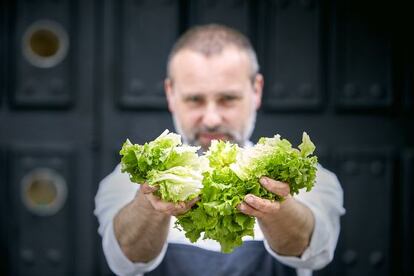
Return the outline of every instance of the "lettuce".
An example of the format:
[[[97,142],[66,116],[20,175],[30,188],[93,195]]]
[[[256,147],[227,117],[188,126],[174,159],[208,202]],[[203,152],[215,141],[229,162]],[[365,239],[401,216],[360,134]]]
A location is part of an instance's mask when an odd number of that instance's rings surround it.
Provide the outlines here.
[[[238,177],[244,181],[258,179],[262,176],[267,176],[273,179],[289,183],[291,194],[297,194],[301,188],[306,188],[306,191],[310,191],[313,186],[315,180],[316,174],[317,156],[309,156],[314,152],[315,148],[308,135],[304,132],[302,138],[302,143],[298,146],[299,150],[292,147],[291,143],[285,139],[281,139],[280,135],[276,135],[272,138],[268,138],[262,137],[254,147],[247,148],[239,152],[236,162],[230,166],[232,170]]]
[[[129,174],[131,181],[140,184],[146,182],[152,186],[159,186],[157,193],[163,200],[173,202],[185,201],[190,200],[198,196],[202,187],[202,173],[206,168],[206,162],[205,158],[199,157],[197,153],[199,147],[194,147],[182,145],[180,135],[165,130],[159,137],[152,141],[143,145],[133,144],[127,139],[120,152],[122,156],[121,163],[121,171]]]
[[[242,237],[247,236],[253,236],[255,219],[239,212],[235,207],[244,200],[244,196],[250,193],[263,198],[274,200],[283,200],[283,198],[267,191],[259,184],[259,178],[263,176],[289,183],[291,194],[295,194],[304,187],[308,192],[313,186],[316,175],[317,156],[311,156],[315,148],[308,135],[304,132],[302,142],[298,149],[294,149],[288,141],[277,135],[272,138],[261,138],[255,146],[244,149],[228,142],[214,141],[206,155],[209,160],[210,170],[204,173],[203,186],[200,199],[190,211],[178,217],[176,227],[185,231],[185,235],[192,242],[196,242],[199,238],[216,240],[220,243],[222,252],[229,253],[242,244]]]
[[[176,227],[185,231],[185,235],[192,242],[196,242],[203,232],[203,239],[213,239],[220,243],[222,252],[227,253],[232,252],[234,248],[242,244],[242,237],[254,235],[253,227],[255,222],[254,218],[250,217],[239,212],[235,207],[242,202],[245,195],[251,193],[264,198],[274,198],[274,195],[263,189],[257,180],[253,181],[243,181],[230,169],[230,165],[236,162],[236,158],[241,149],[236,145],[229,142],[217,141],[213,141],[206,155],[209,160],[210,170],[204,173],[203,186],[201,193],[200,199],[190,211],[183,215],[177,217]]]
[[[273,179],[289,183],[291,195],[297,194],[300,189],[311,190],[314,184],[316,173],[317,157],[312,155],[315,149],[314,145],[307,134],[303,133],[302,142],[297,149],[292,147],[289,141],[277,135],[271,138],[262,137],[256,145],[242,149],[238,145],[222,141],[213,141],[208,151],[203,156],[198,156],[197,152],[199,148],[181,144],[181,137],[166,130],[157,139],[143,145],[134,145],[128,139],[124,144],[120,152],[122,156],[121,165],[121,171],[129,173],[132,182],[141,183],[146,182],[150,185],[159,187],[157,194],[164,200],[174,202],[191,200],[199,195],[200,199],[189,212],[177,217],[175,228],[185,231],[185,236],[192,242],[196,242],[199,238],[216,240],[220,243],[222,252],[229,253],[242,244],[244,236],[254,236],[255,218],[246,215],[237,210],[236,206],[241,203],[247,194],[253,194],[262,198],[281,201],[282,197],[269,192],[260,185],[259,180],[261,176],[267,176]]]

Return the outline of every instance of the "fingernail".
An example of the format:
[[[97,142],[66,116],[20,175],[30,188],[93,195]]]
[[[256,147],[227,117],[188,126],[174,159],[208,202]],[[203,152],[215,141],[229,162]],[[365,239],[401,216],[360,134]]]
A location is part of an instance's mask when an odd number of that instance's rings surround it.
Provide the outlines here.
[[[265,185],[268,184],[268,179],[265,177],[261,177],[260,182]]]
[[[245,201],[249,203],[253,203],[254,202],[254,198],[250,195],[248,195],[245,197]]]

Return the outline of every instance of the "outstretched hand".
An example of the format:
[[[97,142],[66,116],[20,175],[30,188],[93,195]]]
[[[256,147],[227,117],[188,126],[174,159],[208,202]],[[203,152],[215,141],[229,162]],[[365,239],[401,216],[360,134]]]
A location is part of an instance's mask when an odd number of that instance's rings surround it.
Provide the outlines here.
[[[238,209],[244,214],[256,217],[260,219],[264,219],[269,216],[271,217],[278,212],[282,204],[292,199],[290,192],[290,186],[286,183],[274,180],[267,177],[262,177],[260,180],[261,185],[267,190],[272,193],[281,196],[286,199],[282,202],[274,201],[266,199],[261,198],[251,194],[246,195],[243,202],[238,205]]]

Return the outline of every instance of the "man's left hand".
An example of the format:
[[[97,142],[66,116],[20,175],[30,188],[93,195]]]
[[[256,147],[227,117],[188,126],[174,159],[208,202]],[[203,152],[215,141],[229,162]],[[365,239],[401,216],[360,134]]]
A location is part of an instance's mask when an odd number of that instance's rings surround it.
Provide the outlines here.
[[[245,196],[243,203],[239,204],[238,209],[244,214],[256,217],[260,219],[264,219],[268,216],[273,217],[279,210],[282,203],[277,201],[265,199],[256,196],[252,194],[249,194]],[[290,189],[289,184],[271,179],[267,177],[262,177],[260,180],[261,185],[267,190],[277,195],[284,197],[285,201],[291,199],[290,193]]]
[[[243,213],[257,218],[262,231],[271,248],[279,254],[289,256],[300,256],[309,245],[314,226],[314,216],[309,208],[293,198],[290,194],[290,189],[288,184],[265,177],[261,177],[260,182],[263,187],[274,194],[284,197],[284,200],[280,202],[261,198],[250,194],[246,195],[243,202],[238,205],[238,209]]]

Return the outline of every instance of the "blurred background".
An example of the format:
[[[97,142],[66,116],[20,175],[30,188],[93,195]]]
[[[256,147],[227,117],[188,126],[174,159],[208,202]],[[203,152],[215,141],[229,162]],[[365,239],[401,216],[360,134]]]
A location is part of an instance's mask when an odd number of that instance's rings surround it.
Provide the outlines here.
[[[303,0],[180,0],[18,0],[0,2],[0,257],[0,275],[111,275],[102,254],[96,219],[93,215],[94,197],[100,180],[111,171],[120,160],[118,151],[127,137],[136,144],[154,139],[166,128],[173,129],[163,92],[163,83],[167,54],[176,38],[188,27],[197,24],[217,22],[235,27],[250,37],[258,53],[265,80],[264,102],[252,140],[278,133],[298,145],[302,131],[307,131],[316,145],[320,162],[338,175],[344,189],[346,214],[342,219],[342,231],[334,260],[330,265],[314,275],[413,275],[414,193],[414,110],[412,21],[407,2],[342,0],[333,1]]]

